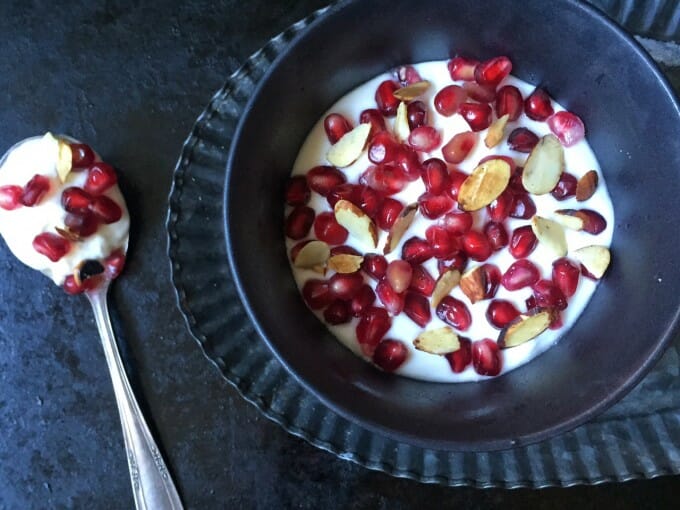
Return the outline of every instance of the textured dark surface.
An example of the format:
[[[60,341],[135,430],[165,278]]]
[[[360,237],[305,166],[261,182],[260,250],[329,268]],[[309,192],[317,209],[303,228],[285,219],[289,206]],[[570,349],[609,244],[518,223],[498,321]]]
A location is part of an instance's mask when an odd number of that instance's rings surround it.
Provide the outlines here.
[[[673,506],[680,483],[676,477],[617,485],[541,491],[484,491],[426,486],[376,473],[336,458],[293,437],[264,418],[224,382],[186,331],[170,284],[164,224],[171,175],[181,144],[207,101],[237,65],[272,36],[325,2],[191,2],[187,3],[126,1],[70,2],[4,2],[0,8],[0,142],[3,151],[18,139],[50,129],[87,140],[122,171],[122,186],[135,221],[127,273],[113,289],[114,326],[135,369],[133,383],[154,426],[188,508],[415,508],[433,504],[445,508],[485,508],[503,506],[522,508],[660,508]],[[39,275],[17,264],[3,245],[0,256],[0,508],[132,508],[132,502],[116,407],[91,314],[84,298],[69,298]]]

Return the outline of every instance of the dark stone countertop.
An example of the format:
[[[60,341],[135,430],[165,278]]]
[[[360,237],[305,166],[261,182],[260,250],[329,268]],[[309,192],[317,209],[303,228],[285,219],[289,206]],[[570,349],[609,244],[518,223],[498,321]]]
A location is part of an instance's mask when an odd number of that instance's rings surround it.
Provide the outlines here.
[[[502,491],[428,486],[373,472],[323,452],[290,435],[260,415],[254,407],[242,400],[205,358],[185,328],[170,281],[165,228],[166,202],[176,158],[193,122],[229,74],[268,39],[302,17],[325,4],[327,0],[231,1],[192,0],[188,2],[124,0],[49,2],[3,1],[0,16],[0,153],[22,138],[51,130],[86,140],[122,171],[122,185],[134,220],[129,261],[124,277],[114,286],[111,299],[115,329],[133,367],[132,381],[164,451],[187,508],[494,508],[664,508],[675,504],[680,482],[678,477],[601,486],[564,489]],[[2,243],[0,255],[0,508],[133,508],[133,504],[117,409],[93,319],[85,297],[70,298],[41,275],[18,264]]]

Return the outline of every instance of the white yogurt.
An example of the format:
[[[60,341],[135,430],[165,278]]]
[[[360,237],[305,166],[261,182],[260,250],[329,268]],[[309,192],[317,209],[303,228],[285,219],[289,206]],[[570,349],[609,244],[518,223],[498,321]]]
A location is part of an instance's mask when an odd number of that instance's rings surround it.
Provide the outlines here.
[[[0,209],[0,233],[14,255],[26,265],[45,274],[57,285],[61,285],[67,276],[73,274],[75,269],[83,260],[94,259],[101,260],[118,248],[127,249],[129,229],[129,216],[124,199],[116,184],[104,193],[121,207],[123,213],[120,220],[111,224],[100,224],[96,233],[78,242],[72,242],[71,250],[56,263],[33,249],[32,242],[37,235],[44,232],[56,233],[55,227],[64,228],[64,220],[67,214],[61,204],[61,196],[64,189],[72,186],[83,187],[87,177],[87,170],[69,172],[64,184],[59,178],[57,172],[58,147],[56,139],[49,133],[43,137],[35,137],[24,140],[11,148],[0,163],[0,186],[9,185],[24,186],[36,173],[50,178],[50,191],[45,194],[37,205],[30,207],[21,206],[13,210]],[[101,161],[97,155],[97,161]]]
[[[577,202],[575,197],[559,202],[550,194],[539,196],[531,195],[539,215],[550,218],[556,209],[591,209],[599,212],[607,221],[607,228],[597,236],[565,229],[570,253],[581,247],[595,244],[609,246],[613,235],[614,217],[613,207],[598,163],[586,139],[564,150],[567,171],[578,178],[591,169],[599,174],[599,184],[595,195],[586,202]],[[361,111],[376,107],[374,97],[377,86],[392,75],[383,74],[351,91],[332,106],[316,124],[304,142],[293,168],[292,175],[303,175],[314,166],[327,164],[326,153],[331,146],[324,131],[323,120],[328,112],[340,113],[356,125]],[[392,319],[392,326],[385,337],[403,341],[409,348],[409,357],[394,373],[412,378],[441,382],[460,382],[481,380],[487,378],[476,373],[470,364],[461,374],[453,373],[444,357],[415,350],[411,343],[423,329],[402,313]],[[503,362],[502,373],[506,373],[530,361],[554,344],[575,322],[591,298],[597,283],[581,276],[576,294],[568,300],[569,306],[562,314],[564,326],[558,330],[547,330],[536,338],[517,347],[501,351]],[[444,60],[414,65],[422,77],[433,85],[420,99],[429,106],[428,124],[440,130],[443,145],[457,133],[470,130],[466,121],[458,114],[447,118],[438,114],[433,105],[433,98],[443,87],[457,82],[452,82]],[[473,341],[488,338],[496,340],[500,332],[488,323],[485,314],[491,299],[472,304],[458,286],[450,294],[466,304],[472,317],[472,326],[460,335]],[[478,133],[479,141],[468,157],[456,167],[469,174],[482,158],[491,154],[508,156],[523,166],[528,155],[509,150],[506,139],[496,147],[488,149],[483,142],[486,134],[486,130]],[[353,318],[350,322],[339,326],[327,325],[328,329],[346,346],[359,356],[364,357],[356,338],[355,330],[358,319]],[[400,258],[402,243],[413,236],[425,238],[425,228],[437,222],[418,215],[397,248],[385,258],[389,261]],[[540,243],[529,258],[541,271],[542,278],[550,279],[555,256]],[[533,293],[529,287],[510,292],[500,286],[494,299],[504,299],[514,303],[520,312],[526,309],[524,301]],[[518,120],[508,123],[506,134],[519,126],[527,127],[540,137],[550,133],[547,123],[534,121],[522,114]],[[393,197],[405,204],[416,202],[426,188],[419,178]],[[353,164],[343,170],[349,182],[356,183],[360,174],[371,165],[366,152]],[[515,260],[505,247],[484,262],[496,265],[503,274]],[[350,235],[346,243],[361,252],[381,253],[387,234],[381,231],[378,249],[368,249]],[[526,98],[535,89],[532,85],[509,75],[499,86],[514,84]],[[313,192],[309,205],[317,214],[332,210],[324,197]],[[300,290],[308,279],[320,277],[315,272],[290,266]],[[508,218],[504,223],[509,236],[516,227],[530,224],[530,220]],[[480,230],[488,219],[485,210],[474,212],[474,229]],[[437,260],[433,258],[423,264],[434,278],[438,276]],[[432,321],[424,329],[434,329],[445,326],[432,309]],[[421,155],[421,161],[431,157],[443,159],[440,147],[429,153]],[[565,109],[553,100],[553,107],[556,112]],[[285,240],[288,250],[299,241]],[[481,263],[470,260],[468,269]],[[364,279],[375,289],[375,282],[369,278]],[[389,130],[395,120],[386,118]],[[322,312],[315,312],[318,318],[323,322]]]

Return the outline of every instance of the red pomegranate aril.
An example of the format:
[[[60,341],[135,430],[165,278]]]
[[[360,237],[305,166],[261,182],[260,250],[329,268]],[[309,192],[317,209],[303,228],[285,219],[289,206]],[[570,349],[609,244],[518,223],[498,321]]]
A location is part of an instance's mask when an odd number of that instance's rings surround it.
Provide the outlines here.
[[[421,213],[426,217],[430,219],[435,219],[440,217],[451,210],[455,205],[455,201],[447,194],[436,195],[428,192],[426,192],[419,197],[418,202]]]
[[[495,222],[501,222],[508,218],[513,208],[514,200],[514,196],[511,190],[506,189],[492,202],[487,207],[487,212],[491,220]]]
[[[462,247],[464,252],[472,259],[476,261],[483,261],[489,258],[492,253],[492,247],[486,235],[478,231],[472,230],[462,235]]]
[[[562,314],[560,312],[553,310],[552,315],[552,320],[549,326],[550,331],[551,330],[558,330],[564,325],[563,320]]]
[[[534,251],[538,242],[536,237],[530,225],[524,225],[526,226],[519,227],[514,230],[511,237],[509,245],[509,251],[515,259],[525,258]]]
[[[575,176],[567,172],[563,172],[555,188],[551,191],[551,195],[558,201],[562,201],[574,196],[575,196],[578,179]]]
[[[425,296],[431,296],[434,290],[436,283],[435,279],[432,276],[422,265],[413,266],[413,271],[411,281],[409,288],[412,291],[417,292]]]
[[[518,88],[510,85],[506,85],[497,90],[495,107],[496,115],[499,118],[506,114],[509,115],[509,121],[514,121],[518,119],[522,112],[523,108],[523,99],[521,93]]]
[[[523,153],[530,153],[539,142],[539,137],[533,132],[527,128],[522,127],[518,127],[509,134],[507,142],[510,149]]]
[[[336,299],[329,304],[329,305],[323,312],[324,319],[328,324],[335,325],[343,324],[349,322],[351,318],[349,303],[340,299]]]
[[[360,317],[375,301],[376,296],[372,288],[368,285],[364,284],[355,295],[350,302],[350,309],[353,316]]]
[[[359,117],[359,123],[362,124],[367,123],[371,125],[368,140],[372,140],[374,136],[378,133],[386,130],[385,120],[382,114],[376,109],[367,109],[362,111]]]
[[[36,174],[24,187],[20,202],[25,206],[30,207],[37,205],[43,197],[50,189],[50,180],[45,176]]]
[[[409,181],[401,168],[396,166],[388,165],[379,165],[375,166],[371,166],[365,171],[361,175],[359,180],[361,184],[364,184],[375,189],[383,194],[390,195],[400,192],[407,186]]]
[[[395,77],[402,87],[416,83],[422,81],[421,77],[417,70],[413,66],[407,65],[402,65],[395,69],[394,72]]]
[[[508,186],[509,189],[516,193],[528,193],[524,187],[522,181],[523,167],[515,166],[510,178]]]
[[[359,321],[356,328],[357,339],[361,346],[363,354],[372,355],[376,347],[391,327],[391,320],[387,312],[384,308],[374,306],[369,308],[364,312]]]
[[[123,213],[121,207],[113,200],[107,196],[103,195],[93,197],[90,207],[91,212],[104,224],[111,224],[116,222],[121,219]]]
[[[356,272],[354,273],[336,273],[329,279],[328,283],[330,292],[333,297],[344,300],[351,300],[356,294],[364,283],[361,273]]]
[[[508,235],[506,230],[502,223],[498,222],[490,221],[485,226],[483,230],[493,251],[498,251],[508,245]]]
[[[530,219],[535,215],[537,210],[534,202],[528,192],[521,192],[519,193],[515,193],[513,200],[513,204],[509,216],[513,218],[524,219]]]
[[[374,364],[386,372],[392,372],[399,368],[405,361],[408,356],[408,348],[401,341],[390,339],[385,339],[378,344],[373,355],[372,360]]]
[[[82,214],[76,214],[68,213],[65,217],[64,222],[66,227],[68,227],[69,231],[77,235],[82,238],[88,237],[96,232],[99,225],[99,221],[95,215],[89,211]]]
[[[304,283],[302,291],[303,298],[309,307],[313,310],[318,310],[324,308],[330,304],[333,299],[333,296],[330,291],[330,287],[328,281],[317,279],[311,279]]]
[[[460,163],[466,159],[477,143],[478,136],[473,132],[462,132],[453,136],[449,142],[442,147],[442,154],[445,161],[449,163],[456,164]]]
[[[460,337],[459,335],[458,340],[459,340],[460,348],[454,352],[445,354],[445,356],[450,366],[451,370],[455,373],[460,373],[464,371],[466,367],[470,364],[472,359],[471,346],[471,342],[468,338]]]
[[[530,119],[538,121],[544,121],[554,113],[554,112],[549,95],[542,88],[537,88],[525,99],[524,106],[524,110],[526,114]]]
[[[355,249],[349,246],[345,245],[341,245],[339,246],[335,246],[330,249],[330,256],[333,256],[343,254],[350,255],[361,256],[361,253]]]
[[[422,163],[421,168],[421,176],[425,185],[426,191],[437,195],[446,192],[450,187],[450,182],[448,169],[445,162],[437,158],[430,158]]]
[[[314,210],[307,206],[297,206],[292,211],[286,220],[285,229],[286,236],[294,240],[299,240],[304,238],[308,233],[314,221],[315,215]]]
[[[427,123],[428,117],[428,113],[427,106],[421,101],[413,101],[407,105],[407,116],[408,122],[410,129],[414,129],[418,127],[425,126]]]
[[[514,262],[506,271],[502,276],[501,283],[506,290],[513,291],[526,287],[529,287],[535,284],[540,278],[540,271],[532,262],[526,259],[521,259]]]
[[[66,239],[56,234],[45,232],[37,235],[33,240],[32,245],[35,251],[45,256],[53,262],[57,262],[70,251],[71,243]]]
[[[403,204],[399,201],[391,197],[387,197],[383,201],[375,217],[376,225],[383,230],[388,231],[392,228],[394,224],[402,212],[404,208]]]
[[[85,289],[75,281],[74,275],[67,275],[63,283],[62,287],[67,294],[72,295],[77,295],[83,293]]]
[[[564,310],[567,306],[567,299],[557,285],[556,285],[550,280],[543,279],[535,283],[532,288],[536,302],[536,306],[543,308],[553,308],[559,310]]]
[[[110,279],[114,279],[118,277],[122,271],[125,264],[126,258],[125,254],[122,250],[118,249],[110,253],[102,262],[105,269],[105,273],[106,277]]]
[[[499,268],[495,265],[486,263],[481,266],[485,274],[485,290],[484,299],[492,299],[496,295],[501,279],[501,274]]]
[[[604,217],[596,211],[587,209],[581,209],[579,212],[579,216],[584,220],[583,230],[593,235],[597,235],[604,231],[607,227],[607,223]]]
[[[421,126],[412,130],[409,136],[408,141],[409,144],[414,150],[422,152],[430,152],[437,148],[441,143],[441,135],[433,126]]]
[[[388,264],[384,256],[370,253],[365,255],[364,254],[364,259],[361,265],[361,268],[367,275],[375,280],[381,280],[385,276]]]
[[[346,182],[346,178],[343,172],[331,166],[316,166],[309,170],[307,174],[307,181],[310,188],[324,197],[328,195],[332,189]]]
[[[475,78],[475,69],[479,63],[477,60],[460,57],[455,57],[448,62],[447,66],[452,80],[457,81],[473,81]]]
[[[473,217],[470,212],[464,211],[466,212],[454,212],[448,213],[441,218],[440,224],[449,231],[454,234],[463,234],[471,230],[473,222]]]
[[[456,269],[463,273],[467,267],[468,261],[468,256],[461,251],[455,255],[452,259],[446,260],[438,260],[438,270],[440,275],[444,272],[450,269]]]
[[[467,179],[468,175],[458,170],[452,170],[449,174],[449,178],[450,184],[449,189],[446,191],[451,198],[455,201],[457,201],[458,196],[460,188],[465,180]]]
[[[490,302],[486,312],[486,317],[488,321],[494,328],[501,329],[508,325],[513,320],[520,315],[520,311],[510,301],[504,300],[497,300],[495,299]]]
[[[405,241],[402,247],[402,251],[401,258],[406,261],[412,264],[421,264],[433,257],[432,249],[429,243],[424,239],[416,237],[412,237]]]
[[[461,331],[464,331],[468,330],[472,322],[472,317],[467,307],[464,302],[451,296],[445,296],[436,308],[436,314],[442,321]]]
[[[311,192],[307,183],[307,180],[305,176],[299,175],[290,178],[286,184],[285,197],[286,204],[294,206],[307,204],[311,196]]]
[[[404,293],[410,286],[413,274],[412,266],[406,261],[397,259],[389,263],[386,273],[386,279],[394,290],[398,293]]]
[[[435,258],[444,260],[452,258],[455,254],[459,252],[461,248],[461,244],[460,239],[442,226],[432,225],[426,229],[426,237],[432,248],[432,253]]]
[[[459,106],[467,99],[467,92],[461,87],[457,85],[450,85],[441,89],[434,98],[434,106],[438,113],[448,118],[458,112]]]
[[[409,291],[406,294],[403,312],[412,320],[412,321],[421,327],[425,327],[431,320],[430,304],[428,299],[421,294]]]
[[[89,167],[86,181],[84,187],[86,191],[95,196],[103,193],[109,189],[117,183],[117,176],[113,166],[103,162],[97,162]]]
[[[560,290],[567,299],[574,295],[578,286],[580,274],[580,266],[563,256],[562,258],[555,260],[552,265],[552,281]]]
[[[502,371],[502,360],[500,351],[496,342],[488,338],[482,340],[473,342],[471,347],[472,355],[472,363],[475,370],[478,374],[488,376],[496,376]]]
[[[368,186],[362,185],[356,186],[357,204],[363,212],[364,211],[370,218],[375,218],[383,202],[384,198],[380,192]]]
[[[0,187],[0,208],[7,210],[13,210],[17,208],[22,205],[21,200],[23,194],[23,190],[20,186],[12,185],[5,185]]]
[[[394,92],[400,87],[397,83],[391,80],[385,80],[378,87],[375,94],[375,100],[379,111],[386,117],[392,117],[396,115],[397,109],[400,102],[394,95]]]
[[[378,299],[389,313],[390,315],[395,316],[402,312],[405,302],[405,297],[403,293],[398,293],[390,284],[387,280],[381,280],[376,287],[375,292]]]
[[[585,127],[582,120],[576,115],[567,111],[559,111],[546,120],[551,131],[560,141],[563,146],[570,147],[582,140],[585,136]]]
[[[499,83],[509,75],[512,69],[512,63],[508,57],[504,56],[498,56],[478,64],[474,74],[476,82],[481,85],[497,86]]]
[[[78,171],[90,166],[94,162],[95,156],[93,150],[86,144],[69,144],[71,149],[72,169]]]
[[[336,113],[331,113],[324,118],[324,129],[331,144],[334,144],[338,141],[348,132],[352,130],[352,125],[343,115]]]
[[[370,161],[376,164],[385,164],[394,162],[397,156],[400,146],[390,133],[386,131],[381,131],[375,135],[369,144],[368,149],[368,157]]]
[[[403,171],[404,175],[408,181],[414,181],[421,177],[421,163],[417,152],[412,148],[406,145],[402,145],[399,150],[395,159],[394,164]]]
[[[314,222],[314,233],[317,238],[318,239],[325,242],[330,245],[339,245],[344,243],[348,237],[348,231],[336,221],[334,213],[330,212],[324,212],[317,216]]]
[[[491,123],[492,117],[492,111],[490,105],[483,103],[463,103],[460,107],[459,111],[470,127],[473,132],[477,132],[488,128]]]
[[[360,189],[358,185],[347,183],[343,183],[331,189],[326,196],[326,199],[331,208],[333,208],[340,199],[349,201],[358,206]]]
[[[537,302],[535,297],[532,293],[532,295],[528,297],[525,301],[525,303],[527,311],[530,311],[538,307]]]
[[[496,88],[493,86],[487,86],[481,85],[475,82],[468,82],[463,84],[463,88],[468,95],[470,99],[483,103],[490,103],[494,101],[496,97]]]

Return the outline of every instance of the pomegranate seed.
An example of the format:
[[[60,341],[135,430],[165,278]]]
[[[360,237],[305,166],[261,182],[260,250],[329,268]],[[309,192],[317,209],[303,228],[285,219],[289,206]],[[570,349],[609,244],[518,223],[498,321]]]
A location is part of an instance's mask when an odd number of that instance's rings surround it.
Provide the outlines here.
[[[426,191],[436,195],[442,194],[450,188],[450,182],[448,169],[445,162],[437,158],[432,158],[423,162],[421,166],[421,176],[425,185]]]
[[[385,339],[378,344],[372,358],[373,363],[386,372],[392,372],[399,368],[404,362],[408,355],[408,348],[401,341],[390,339]]]
[[[407,65],[399,66],[394,72],[395,77],[402,87],[416,83],[422,81],[421,77],[417,70],[413,66]]]
[[[537,88],[525,99],[524,108],[526,114],[530,119],[538,121],[544,121],[554,113],[554,112],[549,95],[542,88]]]
[[[328,324],[335,325],[343,324],[349,322],[351,318],[350,309],[348,302],[338,299],[336,299],[330,303],[328,307],[324,311],[323,315],[325,320]]]
[[[126,260],[126,255],[122,250],[118,249],[110,253],[102,262],[105,269],[105,273],[106,277],[112,280],[118,277],[122,271]]]
[[[473,222],[473,215],[469,212],[452,212],[446,214],[440,221],[441,225],[452,233],[455,234],[463,234],[471,230]]]
[[[525,219],[529,219],[536,214],[536,206],[533,200],[529,194],[525,192],[517,193],[514,196],[512,209],[509,214],[511,218]]]
[[[388,231],[392,228],[394,224],[402,212],[404,208],[402,203],[395,199],[389,197],[384,199],[375,219],[377,226],[383,230]]]
[[[436,315],[444,322],[461,331],[465,331],[468,330],[472,322],[472,317],[467,307],[464,302],[451,296],[445,296],[436,308]]]
[[[436,195],[426,192],[419,197],[418,202],[421,213],[426,217],[430,219],[435,219],[443,215],[452,209],[455,204],[454,200],[447,194]]]
[[[495,222],[503,222],[509,215],[513,208],[514,200],[514,195],[510,190],[506,189],[492,202],[487,207],[487,211],[490,219]]]
[[[328,195],[332,189],[346,182],[346,178],[343,172],[331,166],[316,166],[308,171],[307,176],[307,181],[310,188],[324,197]]]
[[[559,139],[563,146],[570,147],[574,145],[585,137],[585,127],[581,119],[576,115],[567,111],[560,111],[551,116],[547,121],[549,127],[552,133]]]
[[[431,320],[430,304],[428,299],[421,294],[413,292],[407,292],[406,294],[404,307],[403,311],[412,321],[421,327],[425,327]]]
[[[70,146],[72,157],[72,168],[77,171],[90,166],[94,162],[95,156],[93,151],[87,144],[69,144]]]
[[[388,264],[386,260],[381,254],[368,254],[364,255],[364,259],[361,265],[361,268],[367,275],[376,280],[381,280],[385,276]]]
[[[457,81],[471,81],[475,79],[475,69],[479,63],[478,61],[461,57],[455,57],[448,62],[447,66],[452,80]]]
[[[25,206],[31,207],[39,203],[43,197],[50,189],[50,181],[46,176],[40,175],[36,175],[24,186],[21,198],[21,203]]]
[[[86,191],[93,195],[100,195],[117,183],[117,176],[113,166],[103,162],[97,162],[89,167],[88,174],[84,187]]]
[[[480,63],[475,69],[475,80],[478,84],[483,85],[496,86],[509,75],[512,69],[512,64],[509,58],[505,56],[499,56]]]
[[[90,208],[92,213],[104,224],[111,224],[116,222],[121,219],[123,213],[121,208],[114,200],[104,195],[93,197]]]
[[[414,265],[421,264],[433,257],[432,249],[429,243],[424,239],[416,237],[412,237],[403,243],[401,258],[406,261]]]
[[[560,290],[566,298],[573,296],[576,291],[579,281],[580,271],[580,267],[566,257],[563,257],[553,262],[552,267],[552,281]]]
[[[343,254],[359,256],[361,255],[357,250],[349,246],[345,245],[335,246],[330,249],[330,256],[333,256]]]
[[[314,210],[307,206],[296,206],[286,219],[285,232],[287,237],[294,240],[299,240],[305,237],[308,233],[314,221],[315,214]]]
[[[447,359],[451,369],[454,373],[460,373],[464,371],[467,366],[471,363],[472,358],[471,347],[471,343],[469,339],[460,336],[458,337],[460,348],[454,352],[445,354],[445,358]]]
[[[44,232],[35,237],[32,243],[34,250],[45,256],[53,262],[56,262],[69,252],[72,244],[66,239],[58,235],[46,232]]]
[[[523,127],[520,127],[515,129],[509,134],[507,143],[510,149],[523,153],[530,153],[539,142],[539,138],[535,133],[528,129]]]
[[[498,329],[502,329],[506,326],[513,320],[520,315],[520,313],[511,301],[503,300],[492,300],[489,305],[486,312],[486,317],[489,323],[494,327]]]
[[[481,232],[472,230],[462,235],[462,246],[465,253],[472,259],[476,261],[483,261],[489,258],[492,252],[492,247],[487,237]]]
[[[442,147],[442,154],[445,161],[454,164],[460,163],[465,160],[477,143],[477,135],[472,132],[463,132],[454,135],[448,143]]]
[[[331,113],[324,118],[324,127],[327,137],[331,144],[334,144],[338,141],[348,132],[352,130],[352,126],[348,120],[343,115],[336,113]]]
[[[527,311],[533,310],[533,309],[537,308],[537,304],[535,296],[532,294],[530,297],[525,300],[525,304],[527,309]]]
[[[526,226],[519,227],[514,230],[511,237],[509,245],[509,250],[513,257],[517,259],[524,258],[533,252],[537,245],[537,239],[530,225],[524,225]]]
[[[21,205],[21,199],[23,194],[23,190],[20,186],[10,185],[6,185],[4,186],[0,186],[0,207],[6,210],[13,210],[17,208]]]
[[[492,340],[487,338],[473,343],[471,347],[472,355],[472,363],[475,370],[479,375],[496,376],[501,372],[502,366],[502,360],[500,351],[497,343]]]
[[[557,330],[561,328],[563,325],[563,320],[561,312],[553,311],[552,316],[552,320],[549,326],[549,329],[553,330]]]
[[[361,317],[356,328],[357,341],[361,344],[362,352],[367,355],[372,355],[376,347],[391,327],[391,320],[386,310],[380,307],[369,307]]]
[[[314,222],[314,232],[316,237],[320,240],[325,242],[330,245],[339,245],[344,243],[348,237],[348,231],[336,221],[334,213],[330,212],[324,212],[317,216]]]
[[[350,302],[350,309],[353,316],[360,317],[375,301],[376,296],[372,288],[368,285],[364,284]]]
[[[463,103],[460,107],[459,111],[470,127],[473,132],[477,132],[488,128],[491,123],[492,117],[492,111],[490,105],[483,103]]]
[[[326,199],[331,208],[333,208],[340,199],[349,201],[358,206],[359,198],[359,194],[361,190],[358,186],[348,183],[343,183],[336,186],[331,189],[326,196]]]
[[[378,109],[384,116],[389,117],[395,116],[400,101],[392,94],[400,87],[397,83],[391,80],[385,80],[378,87],[375,94],[375,99]]]
[[[506,230],[502,223],[498,222],[490,221],[485,226],[483,230],[493,251],[499,251],[508,244],[508,235]]]
[[[353,273],[345,273],[347,274],[338,273],[334,274],[328,281],[329,291],[332,297],[344,300],[351,300],[357,293],[363,284],[364,282],[362,275],[358,272]]]
[[[377,133],[371,141],[368,147],[368,156],[370,161],[376,164],[385,164],[394,162],[397,156],[400,146],[390,133],[386,131],[382,131]]]
[[[393,316],[398,315],[403,310],[405,302],[405,297],[403,293],[398,293],[385,279],[377,283],[375,291],[377,297],[384,306],[387,311]]]
[[[540,278],[540,273],[538,268],[533,263],[526,259],[521,259],[513,263],[502,276],[501,283],[508,291],[514,291],[524,287],[531,286],[537,282]]]
[[[524,187],[522,181],[523,167],[515,166],[510,178],[508,186],[510,189],[516,193],[527,193],[527,191]]]
[[[402,293],[408,289],[411,283],[413,272],[412,266],[407,262],[403,260],[395,260],[389,263],[386,273],[386,278],[392,288],[398,293]]]
[[[568,307],[566,298],[558,286],[553,283],[552,281],[543,279],[535,283],[532,287],[537,306],[543,308],[554,308],[558,310],[563,310]]]
[[[97,217],[89,211],[83,214],[72,214],[70,213],[65,216],[64,222],[66,227],[68,227],[69,231],[77,235],[82,238],[88,237],[97,231],[99,224]]]
[[[384,118],[380,112],[376,109],[367,109],[362,111],[359,117],[359,124],[367,123],[371,125],[368,139],[372,140],[377,133],[387,130],[386,129]]]
[[[518,119],[522,112],[523,108],[523,99],[521,93],[518,88],[510,85],[505,85],[498,90],[496,96],[496,101],[495,105],[496,115],[499,118],[506,114],[509,114],[509,121],[514,121]]]
[[[413,267],[413,271],[411,281],[409,288],[411,290],[419,293],[425,296],[431,296],[434,290],[436,283],[435,279],[431,275],[422,265],[417,265]]]
[[[83,293],[85,289],[75,281],[74,275],[67,275],[62,285],[63,288],[66,293],[71,295],[75,295]]]
[[[444,261],[445,260],[438,260],[438,270],[440,275],[444,272],[450,269],[458,269],[461,273],[465,271],[468,262],[468,258],[466,254],[461,251],[455,255],[452,259]]]
[[[305,176],[294,176],[289,179],[286,185],[285,194],[285,202],[289,205],[294,206],[307,204],[311,196],[311,192],[307,183],[307,180]]]
[[[484,264],[480,267],[482,267],[485,277],[485,290],[484,299],[492,299],[496,294],[499,285],[501,280],[501,275],[500,271],[496,265],[490,264]]]
[[[415,129],[415,128],[423,126],[427,124],[428,117],[428,113],[426,105],[421,101],[413,101],[407,105],[407,116],[408,122],[410,129]]]
[[[606,229],[607,223],[604,217],[596,211],[588,209],[582,209],[578,210],[570,209],[566,209],[558,211],[558,212],[575,215],[583,221],[583,231],[587,232],[593,235],[597,235]]]
[[[575,195],[578,180],[575,176],[567,172],[563,172],[555,188],[551,192],[552,195],[556,200],[561,201],[565,200]]]
[[[464,173],[457,170],[454,170],[449,173],[450,186],[447,191],[449,195],[455,201],[457,201],[459,191],[461,186],[463,182],[467,179],[468,175]]]
[[[458,108],[467,99],[467,92],[461,87],[457,85],[449,85],[439,91],[434,98],[434,105],[437,112],[446,117],[449,117],[458,112]]]
[[[367,185],[384,194],[391,195],[402,191],[408,184],[408,180],[401,168],[389,165],[370,166],[360,177],[360,183]]]
[[[333,297],[330,291],[329,283],[326,281],[318,279],[311,279],[304,283],[302,291],[303,298],[309,307],[313,310],[318,310],[324,308],[329,305],[333,298]]]
[[[409,145],[416,151],[425,152],[430,152],[437,148],[441,143],[441,135],[434,127],[428,126],[420,126],[411,131],[408,140]]]
[[[358,195],[357,204],[370,218],[375,218],[382,204],[384,199],[381,193],[369,186],[361,185],[356,187],[356,190]]]
[[[426,237],[432,248],[433,256],[438,259],[451,259],[455,254],[459,252],[461,248],[461,243],[458,237],[453,234],[442,226],[432,225],[426,229]]]
[[[496,97],[496,90],[494,86],[486,86],[480,85],[475,82],[468,82],[463,85],[463,87],[470,99],[484,103],[490,103],[494,101]]]
[[[394,163],[402,170],[407,180],[414,181],[421,177],[421,164],[417,152],[413,149],[403,144],[398,152]]]

